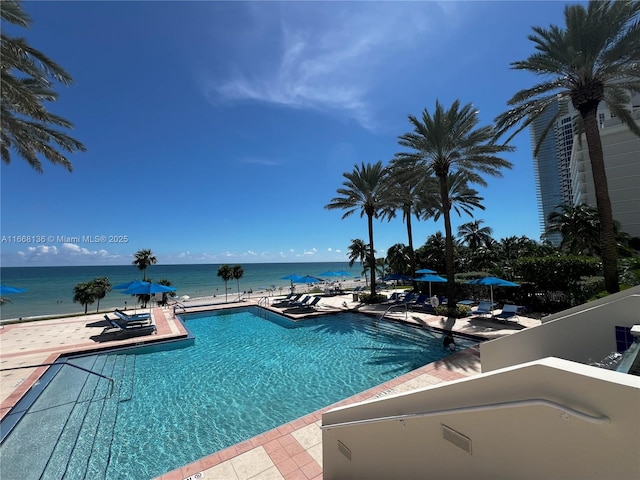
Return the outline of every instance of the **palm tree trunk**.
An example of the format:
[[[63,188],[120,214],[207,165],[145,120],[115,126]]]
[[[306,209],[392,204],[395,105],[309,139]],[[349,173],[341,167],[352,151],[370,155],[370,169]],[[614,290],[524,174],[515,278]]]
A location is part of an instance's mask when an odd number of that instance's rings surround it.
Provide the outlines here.
[[[416,266],[415,255],[413,246],[412,231],[411,216],[411,212],[408,212],[406,216],[406,221],[408,240],[408,245],[409,249],[411,274],[412,278],[415,278],[416,274]],[[418,287],[417,286],[417,282],[413,281],[414,288]]]
[[[584,122],[585,132],[589,153],[600,225],[601,258],[603,265],[603,271],[606,290],[610,293],[615,293],[619,291],[617,260],[617,246],[612,211],[604,162],[604,156],[597,119],[597,103],[592,107],[590,103],[589,108],[581,109],[580,113]]]
[[[375,271],[376,273],[374,241],[373,232],[373,214],[367,214],[368,220],[369,242],[369,260],[371,279],[370,285],[371,289],[371,293],[372,301],[376,294]]]
[[[455,307],[457,302],[456,298],[456,291],[454,267],[454,256],[453,239],[450,215],[450,206],[447,175],[439,176],[441,198],[443,210],[443,215],[445,226],[445,260],[447,279],[447,309],[449,318],[453,318],[455,313]]]

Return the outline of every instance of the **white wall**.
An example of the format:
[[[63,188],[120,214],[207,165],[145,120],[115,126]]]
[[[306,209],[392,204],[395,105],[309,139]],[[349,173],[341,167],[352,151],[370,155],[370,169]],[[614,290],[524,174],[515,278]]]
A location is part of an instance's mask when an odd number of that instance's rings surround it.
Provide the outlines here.
[[[519,332],[513,335],[493,340],[480,344],[481,366],[483,372],[527,362],[549,356],[553,356],[586,364],[601,360],[616,350],[615,326],[630,327],[640,322],[640,285],[614,295],[567,310],[544,319],[542,324]]]
[[[433,387],[329,411],[323,415],[323,479],[499,479],[623,479],[640,478],[640,407],[640,378],[553,358],[549,358]],[[401,422],[393,421],[330,429],[325,428],[340,422],[526,399],[546,398],[594,415],[606,415],[611,422],[603,424],[590,423],[552,408],[541,406],[507,408],[469,413],[445,414]],[[442,424],[471,439],[471,454],[442,438]],[[340,450],[340,443],[350,450],[350,461]]]

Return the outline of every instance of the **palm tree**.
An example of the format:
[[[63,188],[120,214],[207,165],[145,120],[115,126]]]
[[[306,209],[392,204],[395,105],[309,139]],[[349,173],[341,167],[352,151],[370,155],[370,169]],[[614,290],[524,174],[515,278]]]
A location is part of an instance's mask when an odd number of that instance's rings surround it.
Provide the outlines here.
[[[97,305],[96,312],[100,311],[99,310],[99,305],[101,299],[105,298],[106,294],[112,290],[112,285],[107,277],[99,277],[92,280],[90,284],[93,289],[95,293],[95,297],[97,301]]]
[[[562,240],[560,244],[560,250],[576,255],[581,255],[594,256],[598,254],[600,245],[599,226],[599,219],[597,210],[587,205],[583,204],[578,206],[568,205],[562,205],[549,215],[548,220],[548,224],[545,234],[556,233],[562,234]]]
[[[232,268],[232,276],[237,282],[237,289],[239,295],[239,283],[240,279],[244,276],[244,271],[242,267],[238,265],[237,265]]]
[[[363,269],[363,273],[365,274],[365,282],[367,282],[366,270],[364,265],[366,259],[368,255],[368,246],[363,240],[359,239],[352,239],[350,244],[348,248],[349,267],[352,267],[355,262],[358,261],[360,262]]]
[[[382,199],[382,194],[386,172],[380,160],[375,164],[365,164],[363,161],[360,167],[356,164],[353,171],[342,174],[347,180],[343,183],[344,187],[337,190],[339,197],[334,197],[325,208],[330,209],[342,209],[347,211],[342,215],[342,219],[351,215],[359,209],[361,217],[366,215],[368,223],[369,240],[368,251],[368,265],[371,271],[371,280],[370,284],[372,300],[376,295],[375,266],[375,255],[373,229],[373,220],[378,217],[383,206]]]
[[[640,128],[634,121],[628,107],[631,92],[640,92],[640,26],[637,20],[640,10],[640,2],[591,0],[586,8],[580,4],[564,6],[566,29],[552,24],[548,29],[533,27],[534,34],[528,37],[535,45],[536,52],[526,60],[512,63],[512,69],[529,71],[539,76],[544,74],[549,78],[544,82],[516,93],[508,102],[511,108],[496,118],[499,136],[511,128],[517,127],[512,137],[541,117],[560,99],[569,99],[579,114],[580,126],[584,130],[590,158],[600,225],[601,256],[606,289],[610,294],[619,291],[615,232],[597,116],[598,106],[602,101],[606,102],[611,112],[624,122],[633,133],[640,136]],[[558,115],[551,117],[546,130],[539,140],[534,155],[556,120]]]
[[[80,283],[75,285],[74,290],[73,303],[79,303],[85,307],[84,313],[87,314],[88,306],[89,304],[93,304],[96,300],[97,296],[92,282],[88,282],[84,283]]]
[[[227,283],[230,280],[234,278],[232,269],[228,264],[224,264],[218,267],[217,276],[222,278],[224,282],[225,286],[225,302],[228,302],[227,293],[228,292]]]
[[[402,212],[402,217],[407,229],[409,264],[409,271],[403,272],[415,278],[416,264],[415,251],[413,242],[412,225],[412,215],[419,220],[431,217],[429,210],[425,210],[425,206],[432,205],[434,197],[438,196],[437,186],[432,180],[424,166],[414,163],[409,164],[392,161],[383,191],[385,196],[385,205],[380,216],[389,220],[395,217],[398,210]]]
[[[143,272],[143,281],[146,281],[146,270],[148,266],[153,265],[157,263],[157,258],[153,254],[153,252],[149,249],[142,249],[137,251],[134,256],[135,258],[132,264],[137,265],[139,269]]]
[[[421,120],[409,114],[409,120],[415,130],[399,137],[399,144],[412,150],[411,152],[395,154],[399,161],[421,163],[438,178],[440,191],[441,211],[444,220],[446,245],[445,258],[446,263],[448,307],[450,317],[454,315],[456,306],[456,290],[454,274],[454,243],[450,214],[451,206],[449,190],[449,174],[459,172],[467,181],[487,186],[481,175],[501,176],[501,168],[511,168],[510,162],[497,155],[514,149],[510,146],[497,144],[493,141],[494,133],[492,126],[478,127],[478,113],[470,103],[460,107],[460,103],[457,99],[447,111],[437,100],[433,116],[425,108]]]
[[[444,235],[439,230],[437,232],[429,236],[424,244],[416,250],[416,255],[418,258],[418,264],[435,270],[438,272],[442,272],[446,271],[446,263],[442,254],[442,252],[446,250],[446,243]]]
[[[475,250],[482,246],[486,246],[493,240],[491,236],[494,230],[487,226],[483,227],[479,226],[485,221],[481,220],[474,220],[474,221],[463,224],[458,227],[458,234],[461,238],[461,241],[467,245],[470,249]]]
[[[51,87],[54,80],[66,86],[71,85],[74,81],[67,72],[41,52],[29,46],[25,39],[11,37],[3,32],[0,36],[0,81],[2,85],[0,150],[2,161],[10,165],[12,149],[38,172],[42,172],[42,164],[38,156],[41,155],[53,164],[61,165],[71,172],[72,164],[58,149],[70,152],[87,150],[83,144],[50,125],[66,128],[73,128],[71,122],[48,111],[43,102],[55,102],[58,96]],[[32,21],[24,11],[20,2],[15,0],[3,0],[0,12],[2,20],[27,29]]]
[[[169,292],[162,292],[162,305],[166,305],[168,300],[168,297],[175,297],[176,295],[175,291],[171,291]],[[168,286],[172,286],[172,284],[170,280],[166,279],[162,279],[157,282],[157,283],[161,285]]]
[[[387,251],[386,263],[389,265],[389,270],[390,272],[404,275],[415,276],[415,270],[411,263],[411,253],[408,246],[401,243],[394,244]]]

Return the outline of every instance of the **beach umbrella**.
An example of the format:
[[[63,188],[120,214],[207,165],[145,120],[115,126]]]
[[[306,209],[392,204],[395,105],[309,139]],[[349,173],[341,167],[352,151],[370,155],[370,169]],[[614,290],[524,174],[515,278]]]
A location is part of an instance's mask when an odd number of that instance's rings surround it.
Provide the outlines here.
[[[131,295],[149,295],[157,293],[164,293],[169,292],[176,291],[176,288],[163,285],[151,282],[141,281],[134,281],[128,288],[121,293]],[[151,312],[151,305],[150,310]]]
[[[336,277],[341,276],[341,273],[332,271],[327,271],[319,274],[320,276],[329,277]]]
[[[6,285],[0,285],[0,295],[8,294],[12,294],[23,293],[27,291],[26,289],[19,288]]]
[[[115,290],[123,289],[125,290],[129,288],[137,283],[142,282],[139,280],[135,280],[133,281],[122,283],[112,287],[112,289],[117,289]]]
[[[493,286],[506,287],[519,287],[519,284],[495,277],[482,277],[484,278],[475,279],[467,282],[468,284],[477,285],[490,286],[490,297],[491,305],[493,306]]]
[[[312,276],[307,275],[305,276],[301,276],[296,279],[293,280],[294,283],[306,283],[304,284],[313,283],[317,283],[325,281],[323,279]]]
[[[413,280],[419,282],[429,282],[429,297],[431,297],[431,283],[434,282],[442,283],[443,282],[447,282],[447,279],[444,278],[440,276],[430,274],[426,274],[419,277],[414,278]]]
[[[416,270],[416,273],[421,274],[435,274],[436,272],[436,271],[429,269],[426,268],[422,269]]]
[[[412,277],[400,274],[389,274],[383,278],[383,281],[411,281]]]

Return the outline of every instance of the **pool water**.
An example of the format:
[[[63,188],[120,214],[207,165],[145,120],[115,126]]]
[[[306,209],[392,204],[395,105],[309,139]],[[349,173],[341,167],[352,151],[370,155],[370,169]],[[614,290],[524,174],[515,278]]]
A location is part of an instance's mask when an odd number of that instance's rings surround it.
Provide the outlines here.
[[[187,316],[185,324],[195,338],[195,343],[185,348],[146,347],[114,353],[73,358],[70,362],[112,376],[116,381],[113,395],[108,399],[109,384],[103,379],[69,367],[63,367],[0,448],[2,478],[43,478],[98,479],[151,478],[191,462],[446,356],[439,333],[350,313],[316,318],[296,323],[256,307]],[[27,435],[30,445],[26,448],[22,434],[35,430],[39,435]],[[474,345],[470,340],[456,339],[461,348]]]

